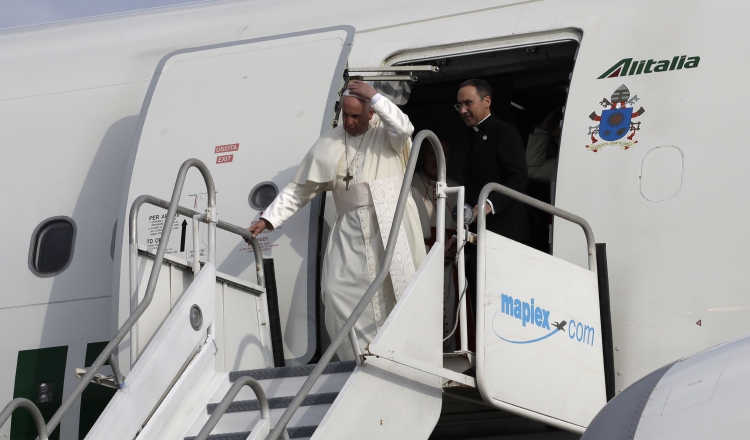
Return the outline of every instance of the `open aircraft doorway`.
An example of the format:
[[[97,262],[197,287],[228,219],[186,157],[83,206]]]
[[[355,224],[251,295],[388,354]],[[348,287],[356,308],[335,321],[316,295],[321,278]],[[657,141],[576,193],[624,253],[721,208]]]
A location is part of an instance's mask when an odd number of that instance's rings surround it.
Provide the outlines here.
[[[398,54],[387,60],[401,65],[420,64],[432,64],[440,67],[439,73],[419,76],[419,81],[413,84],[408,101],[403,107],[415,126],[415,130],[430,129],[449,145],[447,177],[460,184],[464,183],[463,169],[468,157],[470,132],[453,107],[459,86],[463,81],[474,78],[486,80],[493,89],[491,112],[501,120],[511,124],[517,129],[525,145],[529,146],[541,141],[539,134],[548,133],[546,153],[543,161],[548,168],[557,164],[565,103],[581,36],[573,30],[547,34],[486,42],[468,43],[449,48],[422,49]],[[551,253],[552,233],[552,218],[536,209],[529,207],[530,245],[536,249]],[[555,180],[531,170],[527,194],[537,199],[554,205]]]
[[[565,30],[542,34],[460,44],[449,47],[426,48],[400,52],[387,59],[385,64],[402,65],[430,64],[439,67],[439,72],[419,75],[419,80],[406,87],[407,93],[401,93],[408,99],[402,108],[415,126],[415,132],[426,129],[435,132],[446,150],[448,179],[459,185],[464,184],[464,168],[469,155],[471,132],[454,107],[459,85],[467,79],[484,79],[493,89],[491,110],[494,115],[517,129],[525,146],[530,146],[545,131],[549,140],[543,162],[556,166],[559,155],[564,111],[581,37],[577,31]],[[550,426],[492,408],[484,402],[476,389],[460,388],[445,393],[440,420],[431,438],[440,439],[497,437],[521,435],[530,438],[579,438],[576,434],[558,430]],[[552,254],[553,216],[527,206],[532,248]],[[544,202],[554,204],[555,179],[530,177],[526,194]],[[413,186],[420,185],[419,175],[415,174]]]

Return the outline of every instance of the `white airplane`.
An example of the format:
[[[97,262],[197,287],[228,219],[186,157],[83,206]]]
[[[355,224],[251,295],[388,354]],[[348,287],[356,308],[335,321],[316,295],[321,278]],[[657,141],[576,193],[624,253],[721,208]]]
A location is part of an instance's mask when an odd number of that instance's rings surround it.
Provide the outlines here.
[[[750,42],[743,31],[750,6],[745,2],[541,0],[386,2],[226,1],[185,5],[0,31],[0,139],[6,215],[2,227],[0,328],[5,336],[0,364],[0,401],[28,398],[58,438],[174,439],[213,434],[220,438],[261,438],[287,435],[292,438],[578,438],[670,438],[740,438],[747,432],[745,392],[750,378],[746,336],[750,309],[746,201],[750,188],[740,182],[750,159],[737,132],[745,119],[730,104],[750,95],[744,76]],[[277,230],[259,236],[257,253],[230,225],[249,226],[284,186],[315,139],[336,124],[341,87],[354,75],[371,81],[409,115],[417,130],[432,130],[454,146],[448,176],[460,181],[466,129],[452,108],[460,81],[483,77],[495,87],[493,111],[528,135],[549,111],[564,107],[556,183],[551,211],[579,224],[556,218],[551,227],[549,254],[480,230],[477,243],[480,258],[475,348],[469,347],[465,301],[459,306],[461,338],[457,351],[443,354],[441,305],[442,243],[436,244],[379,335],[356,362],[329,362],[332,344],[324,328],[318,276],[321,256],[335,211],[331,198],[319,197]],[[43,425],[25,411],[1,413],[0,438],[34,438]],[[167,211],[180,167],[193,157],[205,164],[202,175],[191,170],[174,200],[183,208]],[[239,390],[247,377],[258,380],[261,391]],[[208,175],[215,183],[215,195],[206,185]]]

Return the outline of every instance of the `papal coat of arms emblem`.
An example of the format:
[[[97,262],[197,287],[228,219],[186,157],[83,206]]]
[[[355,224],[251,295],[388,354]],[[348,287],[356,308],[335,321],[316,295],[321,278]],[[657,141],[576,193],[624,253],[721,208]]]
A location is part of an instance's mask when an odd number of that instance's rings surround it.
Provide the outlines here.
[[[637,95],[631,97],[629,89],[625,85],[621,85],[611,96],[611,101],[605,98],[598,104],[605,108],[600,116],[593,112],[589,115],[591,120],[599,122],[599,125],[589,127],[589,134],[591,138],[591,144],[585,146],[591,151],[596,152],[607,146],[618,146],[626,150],[634,146],[638,141],[633,139],[637,131],[639,131],[641,122],[633,122],[634,118],[641,116],[645,111],[642,106],[635,112],[633,105],[640,100]]]

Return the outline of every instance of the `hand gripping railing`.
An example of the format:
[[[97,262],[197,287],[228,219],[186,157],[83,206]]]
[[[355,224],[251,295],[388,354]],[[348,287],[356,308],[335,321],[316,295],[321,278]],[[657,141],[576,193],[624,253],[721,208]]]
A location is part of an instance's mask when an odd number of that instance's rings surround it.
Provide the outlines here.
[[[444,198],[445,194],[443,190],[446,181],[445,158],[438,138],[431,131],[423,130],[417,134],[410,154],[392,224],[381,268],[374,280],[356,306],[348,319],[337,333],[309,376],[265,440],[277,440],[301,404],[323,372],[338,348],[349,335],[355,324],[385,280],[388,274],[405,208],[410,192],[412,180],[421,144],[426,137],[433,146],[438,162],[438,198]],[[437,203],[436,224],[436,242],[444,242],[445,232],[444,228],[445,204],[442,200]]]
[[[138,253],[137,242],[138,238],[137,233],[137,217],[141,207],[144,204],[148,204],[166,209],[169,209],[169,202],[149,195],[143,195],[135,199],[131,207],[129,222],[129,238],[131,263],[130,267],[131,273],[131,290],[135,285],[137,289],[137,282],[134,278],[137,274],[137,264],[134,263]],[[247,229],[219,220],[216,225],[217,228],[240,236],[250,241],[252,244],[256,266],[257,284],[265,288],[265,283],[262,251],[258,242]],[[190,217],[201,216],[199,212],[178,205],[176,212],[181,215]],[[132,295],[136,291],[131,291]]]
[[[236,380],[224,397],[214,410],[211,416],[194,440],[206,440],[227,410],[243,386],[249,386],[255,393],[260,406],[261,420],[268,420],[270,412],[267,398],[259,382],[247,375]],[[284,430],[284,439],[288,440],[288,436]],[[260,424],[256,424],[257,428]]]
[[[192,167],[197,168],[202,175],[206,184],[208,195],[207,219],[209,223],[209,252],[208,259],[213,262],[215,252],[211,249],[212,241],[212,235],[215,235],[216,215],[216,193],[213,179],[206,165],[197,159],[189,159],[183,163],[179,171],[172,194],[155,258],[144,296],[142,301],[125,322],[82,377],[80,382],[61,406],[47,423],[47,431],[52,432],[57,427],[64,416],[101,368],[147,308],[151,302],[164,258],[179,200],[188,170]]]
[[[138,285],[137,280],[138,237],[137,232],[137,220],[140,209],[143,204],[148,204],[166,209],[170,208],[170,202],[148,195],[142,195],[135,199],[131,207],[129,218],[129,263],[130,279],[131,313],[134,313],[137,302]],[[216,224],[217,228],[236,234],[250,241],[254,253],[257,283],[260,287],[265,287],[262,251],[258,242],[247,229],[219,220]],[[205,216],[196,211],[177,205],[176,210],[178,214],[196,219]],[[194,253],[193,266],[196,273],[200,270],[199,252],[194,244]],[[131,353],[130,361],[132,367],[137,357],[137,345],[131,342],[130,349]],[[197,233],[197,226],[193,224],[194,233]],[[209,248],[212,240],[209,235]],[[194,239],[194,243],[198,243],[198,240]],[[135,338],[131,335],[131,341]]]
[[[29,400],[24,398],[16,398],[9,402],[0,414],[0,426],[3,426],[11,416],[12,414],[17,408],[22,407],[28,410],[32,417],[36,426],[38,433],[38,440],[48,440],[48,432],[42,414],[35,404]]]

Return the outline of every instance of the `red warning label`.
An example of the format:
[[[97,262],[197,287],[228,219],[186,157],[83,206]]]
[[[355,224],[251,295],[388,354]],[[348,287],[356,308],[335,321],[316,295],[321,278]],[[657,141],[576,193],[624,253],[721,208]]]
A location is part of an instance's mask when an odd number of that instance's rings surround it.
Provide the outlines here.
[[[232,162],[233,160],[233,155],[232,154],[228,155],[218,156],[216,162],[217,164],[228,163]]]
[[[215,154],[231,152],[238,151],[239,147],[239,146],[238,142],[237,144],[232,144],[216,146],[214,152]]]

